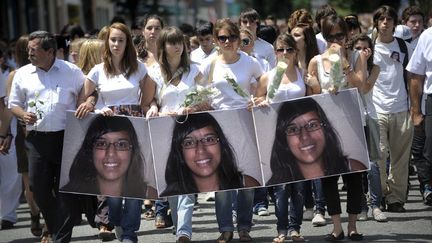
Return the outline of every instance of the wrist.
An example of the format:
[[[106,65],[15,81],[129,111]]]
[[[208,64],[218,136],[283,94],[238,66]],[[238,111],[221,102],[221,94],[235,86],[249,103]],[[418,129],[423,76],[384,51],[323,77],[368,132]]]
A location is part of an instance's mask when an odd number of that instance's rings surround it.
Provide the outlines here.
[[[91,99],[89,100],[88,100],[85,102],[93,106],[94,108],[96,104],[95,100]]]

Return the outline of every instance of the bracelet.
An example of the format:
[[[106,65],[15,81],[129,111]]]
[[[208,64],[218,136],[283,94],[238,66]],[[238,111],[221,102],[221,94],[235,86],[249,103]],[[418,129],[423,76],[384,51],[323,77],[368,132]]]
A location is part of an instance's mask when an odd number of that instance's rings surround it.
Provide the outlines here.
[[[91,100],[86,102],[89,103],[93,106],[97,105],[96,104],[95,100]]]

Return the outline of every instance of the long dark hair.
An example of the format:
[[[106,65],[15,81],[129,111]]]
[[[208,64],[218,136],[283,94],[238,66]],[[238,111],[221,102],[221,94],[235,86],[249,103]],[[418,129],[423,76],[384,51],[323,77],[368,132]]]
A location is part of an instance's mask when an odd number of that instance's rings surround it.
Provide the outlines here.
[[[109,116],[97,115],[91,122],[90,126],[88,127],[86,135],[81,147],[75,157],[69,173],[69,183],[65,187],[77,192],[81,192],[85,191],[92,194],[100,194],[96,178],[98,173],[96,170],[93,159],[93,152],[94,142],[103,135],[107,133],[114,132],[124,131],[128,133],[132,145],[131,156],[131,160],[127,171],[125,177],[122,190],[122,196],[127,197],[134,197],[145,198],[145,194],[148,189],[144,180],[144,161],[136,133],[132,123],[126,116]]]
[[[197,193],[199,192],[192,176],[192,174],[185,161],[183,155],[182,146],[181,144],[187,135],[194,131],[208,126],[212,127],[219,138],[219,142],[221,151],[221,162],[218,169],[219,185],[220,190],[234,189],[243,187],[242,176],[237,167],[234,153],[230,144],[224,134],[222,129],[213,116],[208,113],[189,114],[188,117],[184,116],[179,117],[178,120],[187,120],[183,123],[176,123],[173,132],[171,147],[165,172],[165,177],[167,188],[161,194],[161,196],[166,196],[180,194]]]
[[[289,148],[285,132],[287,128],[294,119],[299,116],[312,111],[316,112],[321,121],[324,125],[322,126],[326,144],[322,156],[325,171],[323,172],[326,176],[348,172],[348,162],[347,158],[343,153],[337,132],[333,128],[324,111],[318,103],[312,98],[311,97],[288,101],[282,104],[278,112],[277,122],[275,135],[275,139],[273,144],[270,162],[270,166],[272,171],[272,176],[267,184],[278,184],[305,179],[302,174],[299,168],[295,157]]]

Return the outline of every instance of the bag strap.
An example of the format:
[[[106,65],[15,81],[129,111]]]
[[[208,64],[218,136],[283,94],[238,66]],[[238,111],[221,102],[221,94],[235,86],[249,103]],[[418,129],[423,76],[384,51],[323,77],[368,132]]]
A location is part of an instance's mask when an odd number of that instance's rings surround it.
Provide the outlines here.
[[[405,85],[405,87],[408,93],[408,84],[407,73],[406,69],[405,69],[408,64],[409,60],[408,59],[408,49],[406,44],[404,40],[400,38],[396,37],[395,38],[397,41],[400,49],[403,54],[404,52],[404,59],[402,63],[403,67],[403,73]]]

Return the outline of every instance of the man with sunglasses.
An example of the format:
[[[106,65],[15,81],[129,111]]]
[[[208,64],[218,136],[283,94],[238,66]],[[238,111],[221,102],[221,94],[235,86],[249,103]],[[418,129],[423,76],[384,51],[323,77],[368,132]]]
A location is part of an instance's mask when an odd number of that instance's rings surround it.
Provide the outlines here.
[[[403,59],[411,57],[411,49],[409,45],[402,40],[393,37],[398,18],[396,10],[385,5],[378,8],[373,16],[374,26],[377,30],[374,59],[374,64],[379,65],[380,71],[373,90],[373,103],[378,115],[378,123],[380,131],[380,147],[381,157],[378,162],[380,172],[382,192],[385,199],[383,203],[387,204],[387,211],[392,212],[405,212],[404,205],[407,199],[408,175],[408,168],[411,146],[413,135],[413,125],[409,114],[407,85],[404,76],[404,70]],[[389,175],[386,174],[386,162],[389,154],[390,156],[390,166]],[[402,49],[400,42],[408,47],[406,54]],[[395,59],[396,52],[399,56],[399,60]]]
[[[249,8],[241,12],[239,19],[239,26],[250,30],[254,36],[254,40],[255,44],[254,45],[253,56],[258,58],[262,58],[269,62],[271,69],[275,67],[277,62],[275,53],[272,45],[257,36],[258,31],[259,33],[260,17],[258,13],[255,9]]]

